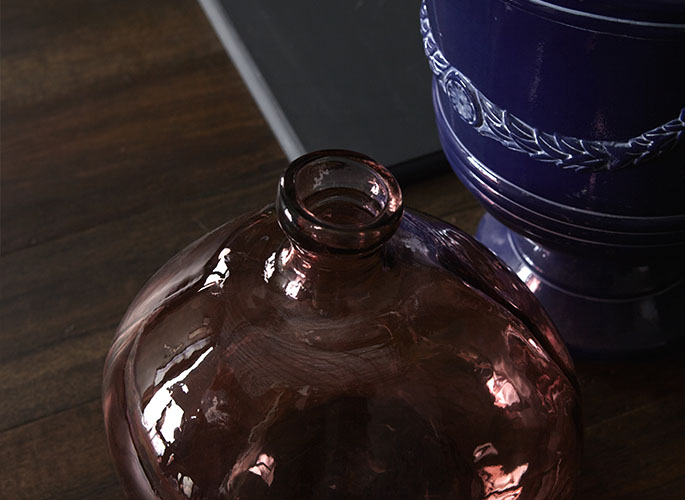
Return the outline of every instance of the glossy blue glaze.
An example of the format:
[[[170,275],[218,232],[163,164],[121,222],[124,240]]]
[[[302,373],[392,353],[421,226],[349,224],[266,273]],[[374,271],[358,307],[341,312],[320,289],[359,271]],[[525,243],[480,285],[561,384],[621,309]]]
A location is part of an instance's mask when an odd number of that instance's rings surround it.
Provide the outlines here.
[[[536,292],[566,337],[576,347],[592,350],[625,350],[664,344],[683,322],[671,314],[622,343],[613,331],[605,335],[584,325],[582,335],[558,315],[573,315],[584,309],[570,297],[580,289],[583,296],[612,301],[615,293],[637,306],[645,294],[660,294],[685,275],[685,204],[685,3],[666,0],[616,2],[600,1],[587,5],[579,0],[426,0],[422,6],[421,25],[425,48],[434,79],[434,102],[441,142],[454,171],[494,217],[516,232],[509,237],[535,243],[518,245],[515,257],[486,233],[493,223],[483,224],[478,236],[514,268],[532,260],[533,247],[544,248],[547,256],[532,268],[543,281],[553,282],[563,294]],[[625,268],[644,269],[641,278],[650,292],[618,278]],[[592,270],[608,266],[616,270],[598,281]],[[558,275],[558,266],[566,266],[574,271]],[[663,305],[677,295],[661,295]],[[581,337],[605,336],[586,343]],[[664,268],[671,277],[663,283]]]
[[[685,322],[685,278],[682,265],[676,268],[669,260],[659,259],[649,262],[640,262],[618,256],[609,259],[604,255],[593,255],[551,250],[511,231],[491,216],[487,214],[479,223],[478,238],[504,261],[529,288],[542,303],[574,354],[610,352],[617,354],[629,354],[639,350],[659,348],[682,339]]]
[[[543,131],[590,141],[625,141],[680,117],[685,104],[685,73],[682,62],[685,51],[685,26],[660,30],[653,27],[598,21],[592,18],[562,19],[583,26],[578,28],[524,9],[510,2],[474,0],[447,1],[436,0],[427,4],[428,19],[437,45],[449,63],[467,77],[479,91],[504,110]],[[633,168],[624,168],[614,172],[603,171],[578,173],[570,169],[559,172],[559,168],[511,150],[481,136],[453,110],[447,94],[443,92],[437,95],[449,111],[441,127],[449,126],[468,151],[500,176],[528,192],[571,207],[616,215],[663,216],[683,215],[685,200],[681,192],[685,179],[685,146],[681,141],[676,149]],[[650,200],[642,190],[646,174],[650,179],[650,188],[661,196]],[[606,31],[587,30],[586,25]]]

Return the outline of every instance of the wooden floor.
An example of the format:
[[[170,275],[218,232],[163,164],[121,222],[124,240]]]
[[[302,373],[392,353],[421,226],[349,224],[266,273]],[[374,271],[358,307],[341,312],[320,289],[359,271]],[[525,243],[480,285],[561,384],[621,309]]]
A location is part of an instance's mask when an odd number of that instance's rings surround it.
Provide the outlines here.
[[[273,201],[278,174],[286,165],[284,156],[197,4],[192,1],[148,0],[9,0],[2,3],[1,159],[0,430],[0,497],[6,499],[116,499],[122,495],[107,452],[100,403],[101,370],[117,323],[139,288],[154,271],[186,244],[228,219]],[[586,447],[579,499],[685,499],[685,369],[682,349],[635,360],[577,362],[584,398]],[[453,175],[447,174],[404,187],[406,203],[473,231],[482,211]]]

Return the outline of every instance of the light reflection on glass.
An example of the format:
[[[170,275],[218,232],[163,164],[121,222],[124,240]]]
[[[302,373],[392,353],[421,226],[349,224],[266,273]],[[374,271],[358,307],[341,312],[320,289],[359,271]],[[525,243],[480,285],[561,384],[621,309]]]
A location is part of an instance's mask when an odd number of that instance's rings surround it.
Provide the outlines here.
[[[494,405],[500,408],[505,408],[521,401],[518,394],[512,383],[504,376],[493,371],[492,376],[487,380],[486,385],[494,398]]]
[[[531,269],[525,266],[522,266],[516,273],[519,279],[525,283],[527,282],[527,281],[533,274]]]
[[[368,181],[370,185],[370,190],[373,195],[378,195],[380,192],[380,188],[378,183],[375,179],[371,179]]]
[[[158,456],[162,456],[169,444],[173,442],[175,430],[182,424],[183,409],[177,405],[172,395],[174,385],[183,381],[206,357],[214,349],[210,346],[189,368],[183,371],[177,376],[164,383],[154,394],[143,410],[143,424],[148,432],[153,446]]]
[[[285,290],[286,295],[296,300],[299,293],[302,288],[302,283],[298,280],[292,280],[286,285]]]
[[[526,266],[522,266],[516,273],[520,280],[524,282],[531,292],[535,292],[539,287],[541,283],[540,279],[534,275],[532,270]]]
[[[322,185],[327,175],[328,176],[330,172],[330,171],[324,167],[321,167],[321,169],[316,175],[314,179],[312,187],[315,189],[319,189]]]
[[[171,443],[174,439],[174,433],[177,428],[179,428],[182,422],[182,418],[184,413],[181,407],[171,400],[169,405],[166,406],[163,412],[163,419],[158,431],[164,439],[165,443]]]
[[[275,459],[267,454],[262,453],[259,456],[254,466],[249,469],[249,473],[250,472],[259,476],[270,486],[273,480],[273,477],[275,466],[274,467]]]
[[[540,283],[540,279],[536,277],[531,275],[525,282],[530,291],[534,293],[539,287]]]
[[[290,261],[295,251],[294,247],[290,246],[287,247],[282,249],[279,257],[281,266],[286,266]]]
[[[477,463],[484,458],[488,456],[495,456],[499,453],[492,443],[488,442],[483,444],[476,447],[473,451],[474,463]]]
[[[191,498],[194,484],[191,478],[187,476],[185,476],[180,473],[178,473],[177,479],[183,493],[187,498]]]
[[[209,344],[210,340],[209,338],[204,338],[188,346],[181,352],[175,356],[164,366],[156,370],[153,385],[155,386],[159,385],[170,370],[179,363],[190,358],[194,353],[202,349]],[[191,338],[192,334],[188,337]],[[187,391],[187,387],[184,391]]]
[[[225,280],[229,277],[230,273],[228,266],[231,250],[230,248],[223,248],[218,257],[218,262],[210,275],[206,278],[205,282],[200,290],[201,291],[213,286],[223,287]]]
[[[270,279],[273,275],[275,270],[275,264],[276,254],[274,251],[265,262],[263,274],[264,281],[268,283]]]
[[[531,337],[531,338],[528,339],[528,342],[538,354],[548,359],[547,355],[539,344],[535,339]]]
[[[483,483],[484,492],[487,500],[517,500],[523,491],[523,487],[519,486],[522,477],[528,469],[528,462],[515,468],[510,472],[505,472],[502,465],[487,466],[480,469],[478,473]]]
[[[528,345],[535,351],[537,355],[543,358],[547,361],[551,361],[550,357],[540,344],[535,338],[536,337],[526,335],[520,330],[513,325],[510,325],[506,328],[505,333],[508,337],[512,337],[523,343]]]

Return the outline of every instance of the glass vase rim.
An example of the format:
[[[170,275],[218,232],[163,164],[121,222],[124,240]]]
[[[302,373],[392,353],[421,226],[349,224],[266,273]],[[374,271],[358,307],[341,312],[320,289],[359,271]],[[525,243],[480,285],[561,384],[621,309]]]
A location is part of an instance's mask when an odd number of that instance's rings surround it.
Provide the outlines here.
[[[370,251],[380,246],[391,237],[398,226],[403,214],[402,192],[397,180],[389,170],[368,156],[354,151],[342,149],[329,149],[308,153],[293,160],[282,174],[278,186],[277,207],[279,223],[288,236],[305,249],[319,252],[334,253],[362,253]],[[357,167],[364,171],[370,178],[378,182],[377,186],[384,195],[375,199],[379,204],[379,212],[366,221],[355,224],[343,224],[323,219],[310,210],[297,187],[297,176],[303,169],[320,165],[322,168]]]

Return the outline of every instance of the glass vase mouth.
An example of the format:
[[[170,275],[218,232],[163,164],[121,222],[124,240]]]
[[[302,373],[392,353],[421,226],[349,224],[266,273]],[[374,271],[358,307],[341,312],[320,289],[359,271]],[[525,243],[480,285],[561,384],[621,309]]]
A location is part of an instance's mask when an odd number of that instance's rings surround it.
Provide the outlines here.
[[[398,226],[403,212],[401,189],[396,179],[387,169],[363,154],[345,150],[323,150],[304,155],[296,159],[286,168],[279,182],[277,201],[278,220],[281,227],[292,240],[302,248],[317,252],[340,253],[364,253],[374,250],[390,238]]]

